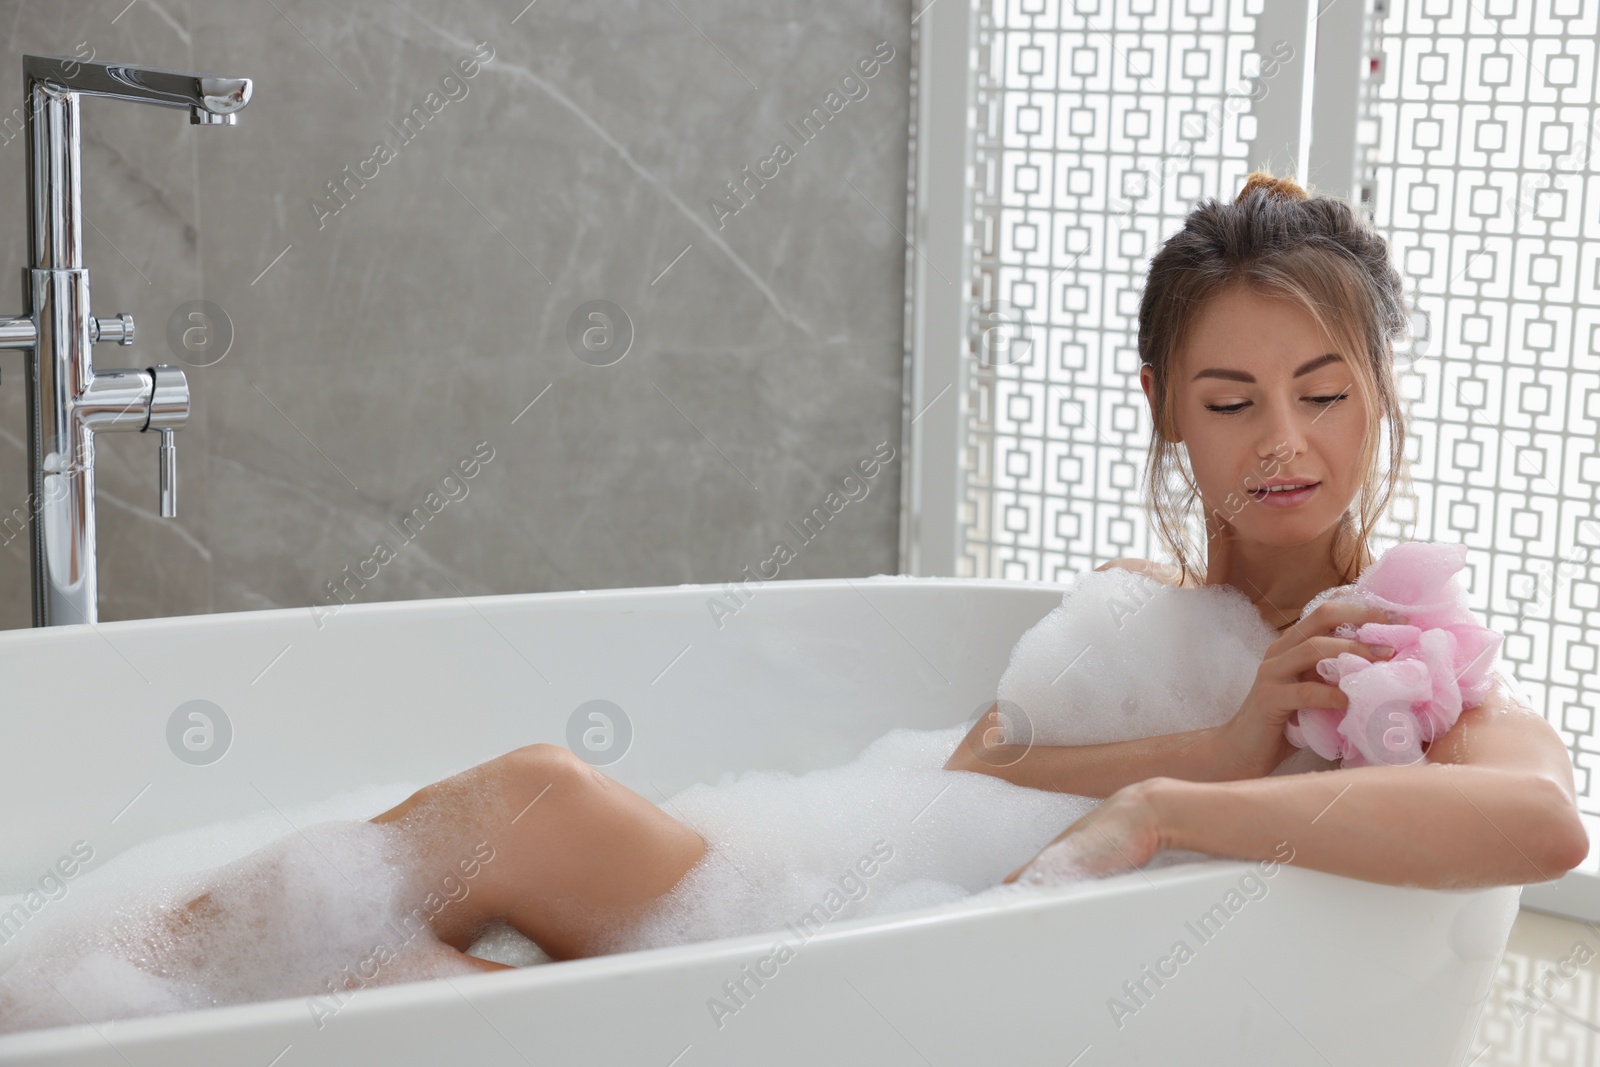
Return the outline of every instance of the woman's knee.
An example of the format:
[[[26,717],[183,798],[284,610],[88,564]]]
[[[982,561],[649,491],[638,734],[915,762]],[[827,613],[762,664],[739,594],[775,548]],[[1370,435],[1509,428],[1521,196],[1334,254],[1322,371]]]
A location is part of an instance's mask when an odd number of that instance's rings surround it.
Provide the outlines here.
[[[560,786],[564,793],[604,778],[561,745],[535,743],[515,749],[421,788],[394,807],[373,818],[372,822],[392,822],[414,815],[449,813],[464,823],[472,821],[471,815],[488,816],[485,804],[492,801],[499,807],[515,805],[510,812],[514,816],[549,786]]]
[[[504,754],[491,762],[498,762],[524,773],[548,772],[553,775],[567,774],[578,770],[594,770],[567,748],[558,744],[539,742],[519,747]]]
[[[504,832],[531,830],[529,816],[549,812],[544,818],[530,821],[543,824],[552,818],[584,822],[622,802],[628,791],[566,748],[555,744],[535,743],[512,750],[484,765],[487,789],[498,817],[490,820]]]
[[[590,842],[595,834],[624,839],[638,834],[648,841],[647,851],[665,850],[679,856],[692,852],[694,862],[703,852],[705,843],[699,834],[641,795],[619,783],[562,746],[539,743],[516,749],[502,757],[503,808],[514,822],[545,809],[564,822],[566,834]]]
[[[541,794],[548,788],[568,788],[608,783],[608,778],[563,746],[547,743],[535,743],[512,750],[492,761],[503,785],[508,786],[514,795],[520,796],[532,790],[534,794]],[[523,803],[528,803],[531,797],[524,797]]]

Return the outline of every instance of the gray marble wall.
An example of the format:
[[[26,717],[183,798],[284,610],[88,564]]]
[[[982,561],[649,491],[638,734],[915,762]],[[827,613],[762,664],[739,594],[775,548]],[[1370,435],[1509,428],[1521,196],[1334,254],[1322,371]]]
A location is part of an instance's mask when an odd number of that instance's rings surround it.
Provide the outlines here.
[[[490,2],[330,3],[325,0],[117,0],[59,3],[0,1],[0,82],[20,108],[21,54],[78,55],[254,78],[255,96],[235,127],[193,127],[182,112],[99,100],[84,101],[84,233],[96,314],[133,313],[139,329],[135,347],[96,346],[101,367],[187,361],[195,412],[177,437],[181,487],[177,520],[159,518],[154,436],[110,433],[98,438],[100,609],[104,620],[338,603],[396,599],[739,580],[747,569],[787,579],[896,572],[910,12],[905,0],[829,1],[796,9],[731,0]],[[27,500],[22,355],[0,352],[0,503]],[[24,144],[14,120],[0,131],[0,264],[26,265]],[[30,626],[27,537],[12,535],[0,552],[0,627]],[[585,318],[595,300],[623,309],[633,336],[620,360],[621,322]],[[222,310],[232,330],[217,317],[185,319],[197,300]],[[22,311],[16,288],[6,286],[0,314]]]

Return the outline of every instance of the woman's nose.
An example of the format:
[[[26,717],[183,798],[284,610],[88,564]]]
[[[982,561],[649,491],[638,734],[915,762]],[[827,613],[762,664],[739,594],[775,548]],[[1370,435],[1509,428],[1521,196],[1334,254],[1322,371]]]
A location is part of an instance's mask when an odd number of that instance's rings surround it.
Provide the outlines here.
[[[1304,451],[1307,431],[1307,418],[1293,406],[1293,401],[1277,401],[1267,405],[1268,417],[1263,428],[1263,438],[1258,444],[1258,449],[1263,458],[1273,455],[1296,454]]]

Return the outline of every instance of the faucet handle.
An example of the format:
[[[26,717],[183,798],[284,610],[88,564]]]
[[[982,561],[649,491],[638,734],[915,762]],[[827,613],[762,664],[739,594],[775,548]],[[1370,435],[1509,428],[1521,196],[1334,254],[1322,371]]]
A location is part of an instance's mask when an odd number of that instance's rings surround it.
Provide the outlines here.
[[[95,343],[114,342],[124,346],[131,346],[134,341],[134,319],[129,313],[120,313],[112,318],[91,318],[92,330],[91,341]]]
[[[171,428],[160,428],[161,439],[158,450],[159,454],[159,473],[160,513],[163,518],[176,518],[177,471],[174,432]]]
[[[145,369],[152,383],[145,430],[158,430],[161,436],[158,451],[158,480],[160,500],[160,513],[163,518],[176,518],[177,473],[174,431],[186,422],[190,407],[190,396],[186,376],[181,368],[162,363]]]

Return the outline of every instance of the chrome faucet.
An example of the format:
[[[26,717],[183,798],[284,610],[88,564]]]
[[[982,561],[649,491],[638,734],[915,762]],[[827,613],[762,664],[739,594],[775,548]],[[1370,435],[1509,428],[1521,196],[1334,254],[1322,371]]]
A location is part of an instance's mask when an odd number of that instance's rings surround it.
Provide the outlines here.
[[[252,81],[78,59],[24,55],[30,266],[24,270],[23,286],[27,315],[0,318],[0,347],[25,351],[29,448],[33,625],[38,626],[97,622],[97,579],[94,492],[94,434],[109,431],[159,431],[158,470],[161,516],[176,516],[176,464],[173,432],[186,422],[190,408],[189,386],[182,368],[161,363],[141,369],[98,370],[92,365],[91,346],[98,341],[131,345],[135,327],[129,314],[97,319],[91,313],[89,274],[82,255],[79,96],[88,95],[188,109],[193,124],[232,125],[252,94]]]

